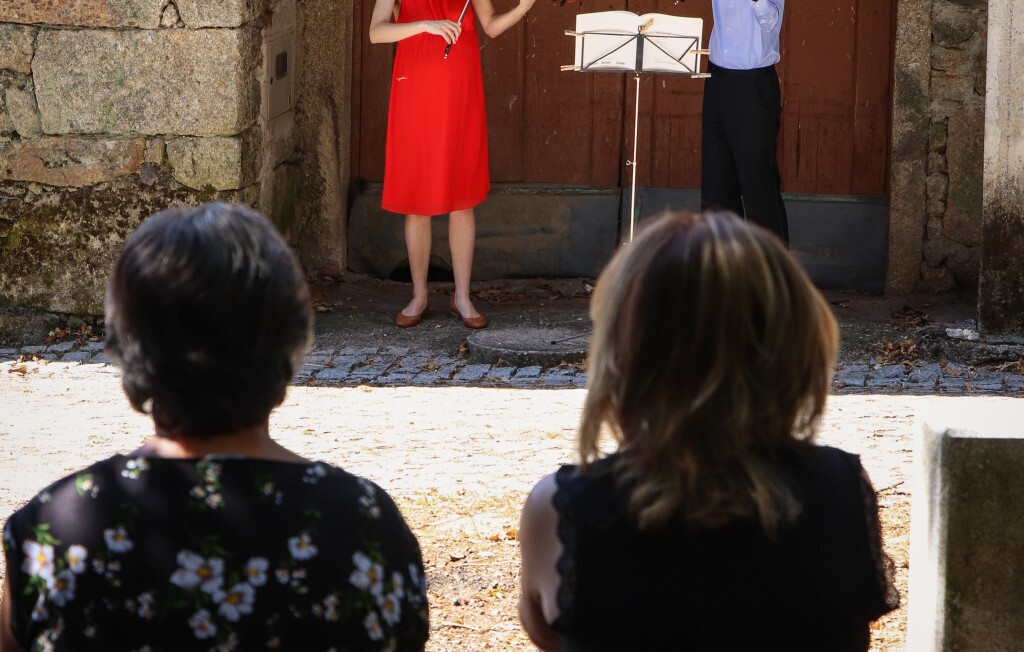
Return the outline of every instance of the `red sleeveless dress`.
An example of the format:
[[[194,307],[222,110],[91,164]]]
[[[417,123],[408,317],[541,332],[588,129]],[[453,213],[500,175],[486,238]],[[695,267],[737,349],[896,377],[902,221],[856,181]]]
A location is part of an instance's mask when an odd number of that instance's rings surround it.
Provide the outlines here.
[[[479,48],[472,5],[463,18],[461,35],[444,60],[445,40],[440,36],[424,33],[398,42],[394,64],[390,98],[382,208],[395,213],[432,216],[474,207],[485,199],[490,188],[488,164],[487,129]],[[398,22],[447,19],[457,20],[465,0],[402,0]]]

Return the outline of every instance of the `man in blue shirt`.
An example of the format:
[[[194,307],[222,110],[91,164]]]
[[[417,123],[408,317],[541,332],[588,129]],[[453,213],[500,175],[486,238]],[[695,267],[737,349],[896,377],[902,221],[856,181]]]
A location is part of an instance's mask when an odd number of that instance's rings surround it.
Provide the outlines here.
[[[709,45],[709,78],[705,81],[702,128],[702,176],[701,209],[728,209],[772,231],[788,243],[788,221],[781,193],[781,180],[777,160],[777,144],[781,114],[781,100],[779,80],[774,66],[780,59],[779,35],[782,23],[784,0],[712,0],[714,22]]]

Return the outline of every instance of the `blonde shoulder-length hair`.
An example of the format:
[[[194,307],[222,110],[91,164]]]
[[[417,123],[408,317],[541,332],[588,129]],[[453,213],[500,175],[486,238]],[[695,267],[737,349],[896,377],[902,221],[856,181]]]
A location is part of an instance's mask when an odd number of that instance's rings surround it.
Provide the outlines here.
[[[599,278],[591,309],[594,329],[589,356],[589,389],[582,416],[579,444],[583,470],[601,456],[601,439],[609,434],[618,445],[617,480],[630,491],[629,505],[641,528],[656,528],[678,515],[695,524],[716,528],[742,517],[757,517],[768,536],[776,535],[779,524],[795,518],[801,508],[787,477],[777,463],[780,455],[812,439],[827,399],[839,335],[831,310],[796,261],[773,235],[729,213],[670,213],[656,219],[630,244],[622,247]]]

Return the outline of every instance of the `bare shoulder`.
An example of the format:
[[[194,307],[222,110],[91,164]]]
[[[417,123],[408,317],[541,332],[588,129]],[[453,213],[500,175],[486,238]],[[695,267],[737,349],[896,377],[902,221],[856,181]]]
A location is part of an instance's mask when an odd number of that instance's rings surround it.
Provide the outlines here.
[[[557,489],[556,474],[552,473],[544,477],[533,487],[526,500],[523,512],[523,520],[529,518],[533,520],[542,519],[549,516],[554,516],[555,512],[553,502]]]

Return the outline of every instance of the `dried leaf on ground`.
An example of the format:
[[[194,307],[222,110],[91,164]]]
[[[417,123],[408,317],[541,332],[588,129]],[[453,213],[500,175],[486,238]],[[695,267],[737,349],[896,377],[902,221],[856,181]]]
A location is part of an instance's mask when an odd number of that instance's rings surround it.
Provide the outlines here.
[[[918,358],[917,341],[912,339],[905,339],[894,342],[884,338],[870,347],[871,353],[881,364],[911,364]]]
[[[522,301],[530,298],[527,294],[522,292],[499,289],[485,289],[473,293],[473,297],[489,303],[502,303],[516,301]]]
[[[926,313],[908,306],[904,306],[900,309],[892,313],[892,317],[896,320],[899,326],[904,329],[917,329],[934,322]]]
[[[965,374],[964,370],[958,369],[952,367],[947,364],[942,364],[941,369],[944,373],[953,376],[959,376]]]
[[[430,372],[435,371],[441,368],[441,365],[436,363],[432,359],[421,366],[421,371],[426,372]]]
[[[1010,373],[1024,375],[1024,356],[1015,362],[1007,362],[992,368],[994,371],[1003,372],[1008,372]]]

